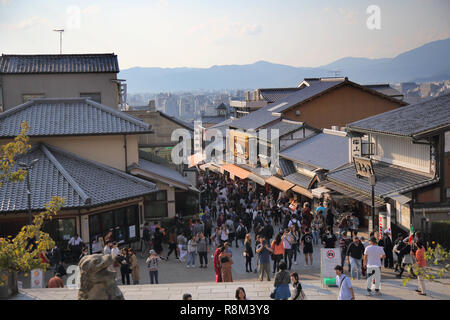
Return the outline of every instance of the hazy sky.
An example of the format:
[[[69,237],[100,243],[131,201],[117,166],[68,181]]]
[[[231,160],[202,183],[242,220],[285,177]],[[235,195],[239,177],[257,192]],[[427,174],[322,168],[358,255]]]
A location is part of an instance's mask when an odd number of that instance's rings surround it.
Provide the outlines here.
[[[388,58],[430,42],[450,37],[450,0],[351,0],[347,1],[331,0],[326,1],[282,0],[230,0],[226,1],[210,0],[102,0],[98,1],[34,0],[0,0],[0,53],[59,53],[59,36],[53,29],[62,27],[66,30],[63,36],[63,53],[96,53],[113,52],[118,54],[120,69],[136,66],[151,67],[208,67],[215,65],[252,63],[261,60],[288,65],[317,67],[347,56],[375,58]],[[369,30],[366,23],[370,15],[366,11],[371,4],[380,7],[381,30]]]

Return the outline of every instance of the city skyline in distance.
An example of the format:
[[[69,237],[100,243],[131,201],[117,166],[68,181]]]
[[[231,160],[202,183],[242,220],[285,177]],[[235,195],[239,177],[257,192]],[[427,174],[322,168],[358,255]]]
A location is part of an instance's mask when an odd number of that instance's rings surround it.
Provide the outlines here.
[[[7,54],[17,53],[30,54],[59,54],[59,36],[53,29],[64,29],[62,53],[113,52],[120,56],[121,70],[133,67],[159,67],[163,68],[186,67],[207,68],[218,65],[249,64],[260,61],[299,67],[318,67],[346,57],[363,57],[371,59],[392,58],[403,52],[416,48],[426,43],[450,37],[450,22],[447,18],[450,11],[450,3],[444,0],[384,1],[348,1],[342,4],[331,1],[312,2],[287,0],[280,2],[264,0],[220,3],[195,0],[189,2],[176,0],[132,1],[126,3],[100,0],[94,2],[81,0],[68,3],[40,0],[33,7],[25,0],[0,0],[0,29],[7,32],[0,32],[1,52]],[[366,24],[370,15],[366,11],[372,4],[380,8],[380,29],[370,30]]]

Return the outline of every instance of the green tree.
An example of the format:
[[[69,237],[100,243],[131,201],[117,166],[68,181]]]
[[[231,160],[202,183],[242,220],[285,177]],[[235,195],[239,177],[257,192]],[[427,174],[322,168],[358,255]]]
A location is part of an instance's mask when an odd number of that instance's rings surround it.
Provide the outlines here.
[[[407,283],[412,280],[412,273],[415,277],[419,276],[423,279],[438,283],[446,284],[437,279],[448,278],[450,270],[450,262],[449,264],[450,256],[449,252],[442,246],[433,242],[432,247],[430,246],[425,253],[425,258],[427,262],[427,267],[421,267],[416,263],[415,263],[405,268],[409,275],[403,280],[403,286],[406,286]]]
[[[54,246],[54,242],[48,234],[41,231],[43,225],[46,219],[51,219],[59,211],[64,203],[64,199],[59,197],[53,197],[51,201],[45,206],[45,211],[35,215],[32,224],[24,226],[18,234],[14,237],[0,238],[0,271],[17,272],[28,272],[37,268],[47,269],[48,264],[43,264],[39,256],[40,252],[48,250]],[[21,132],[13,141],[0,147],[0,156],[1,160],[0,167],[0,188],[4,181],[23,181],[27,175],[27,170],[14,170],[15,161],[18,156],[24,154],[31,148],[27,134],[29,127],[24,121],[21,125]],[[3,286],[8,277],[0,278],[0,286]]]

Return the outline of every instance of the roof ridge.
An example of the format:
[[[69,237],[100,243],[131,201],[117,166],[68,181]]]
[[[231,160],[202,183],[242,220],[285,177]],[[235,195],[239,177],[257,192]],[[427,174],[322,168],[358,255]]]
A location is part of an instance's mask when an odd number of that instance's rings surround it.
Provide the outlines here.
[[[106,171],[110,173],[116,174],[124,178],[135,182],[144,184],[152,188],[156,188],[156,185],[146,180],[141,179],[117,169],[95,161],[88,159],[82,157],[78,155],[60,148],[46,144],[46,147],[51,150],[55,151],[69,157],[76,159],[76,160],[88,163],[102,170]]]
[[[12,108],[0,113],[0,119],[3,119],[8,117],[29,107],[33,104],[34,100],[30,100],[26,102],[16,106]]]
[[[124,120],[132,122],[137,125],[151,130],[151,125],[146,123],[143,121],[131,116],[126,113],[119,111],[113,108],[96,102],[87,98],[85,98],[86,103],[87,103],[103,111],[111,114],[121,118]]]
[[[78,194],[82,200],[83,200],[85,205],[89,205],[90,204],[92,199],[91,199],[77,183],[73,178],[65,169],[54,156],[46,146],[45,144],[40,144],[40,148],[46,156],[53,164],[64,177],[68,182],[74,189]]]

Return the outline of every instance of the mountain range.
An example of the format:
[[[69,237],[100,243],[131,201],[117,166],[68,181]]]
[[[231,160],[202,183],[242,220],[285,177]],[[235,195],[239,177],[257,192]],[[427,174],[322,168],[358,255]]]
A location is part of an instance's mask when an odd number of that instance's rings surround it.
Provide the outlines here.
[[[346,76],[351,80],[363,84],[411,82],[424,82],[450,80],[450,38],[428,43],[422,46],[403,53],[393,58],[372,59],[366,58],[349,57],[343,58],[329,64],[317,67],[296,67],[262,61],[245,65],[229,65],[213,66],[209,68],[190,68],[182,67],[178,68],[136,67],[125,69],[120,72],[120,78],[127,79],[129,93],[145,92],[166,92],[206,90],[243,89],[284,87],[296,87],[304,78],[313,77],[326,77],[333,76],[337,70],[340,76]]]

